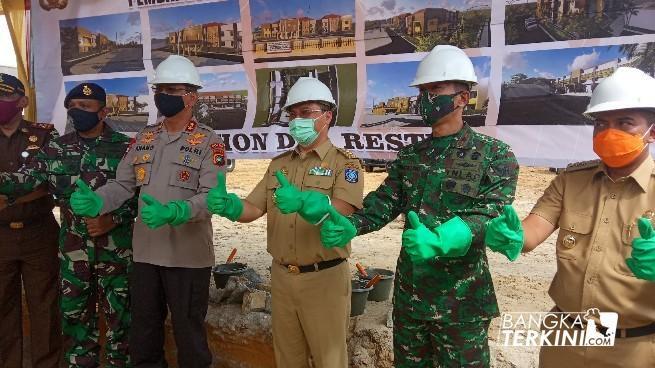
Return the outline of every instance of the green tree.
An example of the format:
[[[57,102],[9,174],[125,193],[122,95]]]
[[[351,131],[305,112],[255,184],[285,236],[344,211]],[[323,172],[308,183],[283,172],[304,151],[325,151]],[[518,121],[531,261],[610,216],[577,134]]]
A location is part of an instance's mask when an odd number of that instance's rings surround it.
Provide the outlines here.
[[[633,66],[642,70],[651,75],[655,75],[655,43],[647,43],[645,44],[629,44],[620,46],[620,51],[624,53],[629,59],[635,59],[633,65]]]

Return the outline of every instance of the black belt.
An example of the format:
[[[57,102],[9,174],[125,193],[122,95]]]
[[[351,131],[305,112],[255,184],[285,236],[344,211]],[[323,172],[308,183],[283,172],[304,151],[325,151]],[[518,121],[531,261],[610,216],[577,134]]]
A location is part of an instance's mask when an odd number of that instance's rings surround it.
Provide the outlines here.
[[[299,265],[290,265],[280,264],[284,267],[286,267],[289,273],[297,273],[295,274],[310,272],[315,272],[330,268],[339,265],[346,260],[342,258],[341,258],[315,263],[311,265],[297,266]]]
[[[648,325],[638,327],[623,329],[617,328],[615,336],[617,338],[627,338],[640,337],[655,334],[655,322]],[[574,319],[568,316],[565,320],[572,326],[579,329],[578,323],[577,325]],[[607,328],[603,326],[597,326],[598,331],[602,333],[603,335],[607,335]],[[558,307],[554,307],[559,312],[563,312]]]

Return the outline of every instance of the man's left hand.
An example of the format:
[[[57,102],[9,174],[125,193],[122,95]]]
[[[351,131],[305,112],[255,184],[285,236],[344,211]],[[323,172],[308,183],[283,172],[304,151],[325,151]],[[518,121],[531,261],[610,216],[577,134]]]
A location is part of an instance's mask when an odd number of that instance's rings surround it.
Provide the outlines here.
[[[111,214],[106,214],[93,218],[84,218],[87,228],[87,230],[90,236],[95,237],[101,236],[107,233],[116,227],[118,225],[113,222]]]

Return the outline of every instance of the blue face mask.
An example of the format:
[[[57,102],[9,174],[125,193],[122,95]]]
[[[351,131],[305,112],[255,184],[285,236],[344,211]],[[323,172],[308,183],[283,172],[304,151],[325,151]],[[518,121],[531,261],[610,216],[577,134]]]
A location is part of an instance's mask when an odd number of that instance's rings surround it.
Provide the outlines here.
[[[315,142],[319,136],[319,132],[314,129],[315,121],[321,118],[325,113],[325,111],[322,115],[315,119],[309,118],[296,118],[291,121],[289,125],[290,131],[289,133],[298,144],[302,146],[308,146]]]

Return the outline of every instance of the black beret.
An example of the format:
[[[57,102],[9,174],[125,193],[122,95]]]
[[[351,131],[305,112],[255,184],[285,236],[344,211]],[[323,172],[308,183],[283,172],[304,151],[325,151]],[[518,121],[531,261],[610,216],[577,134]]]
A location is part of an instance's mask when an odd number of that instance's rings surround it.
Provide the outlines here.
[[[11,75],[3,73],[0,73],[0,93],[5,94],[18,94],[24,96],[25,94],[25,89],[23,83],[17,78]]]
[[[83,99],[96,100],[104,104],[106,103],[106,93],[104,89],[100,86],[94,83],[82,83],[73,88],[67,95],[64,101],[64,107],[68,109],[68,104],[71,99]]]

